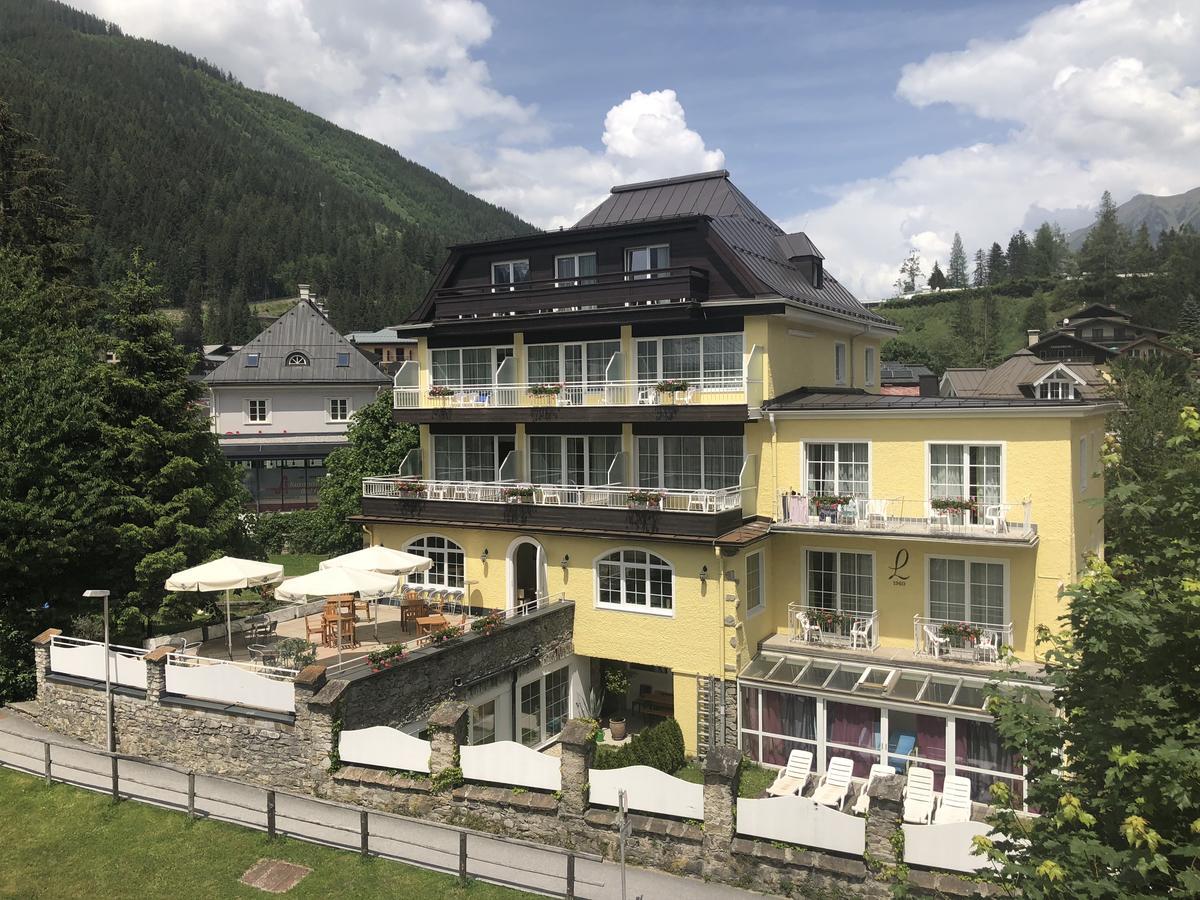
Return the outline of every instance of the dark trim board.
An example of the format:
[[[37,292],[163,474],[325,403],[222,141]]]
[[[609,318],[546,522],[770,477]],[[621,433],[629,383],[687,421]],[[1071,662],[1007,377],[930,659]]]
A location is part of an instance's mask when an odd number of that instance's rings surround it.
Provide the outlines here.
[[[393,409],[394,420],[403,423],[426,424],[451,424],[465,427],[470,424],[512,425],[516,423],[593,423],[598,422],[680,424],[695,422],[747,422],[749,418],[747,406],[735,404],[640,405],[639,406],[521,407],[481,408],[460,407],[401,409]]]
[[[378,498],[362,498],[362,517],[354,517],[354,521],[379,523],[444,525],[448,526],[562,530],[576,534],[639,535],[658,538],[701,539],[711,540],[741,525],[743,518],[740,509],[716,513],[702,513],[567,506],[547,506],[513,503],[495,503]],[[587,521],[586,531],[581,530],[580,521]]]

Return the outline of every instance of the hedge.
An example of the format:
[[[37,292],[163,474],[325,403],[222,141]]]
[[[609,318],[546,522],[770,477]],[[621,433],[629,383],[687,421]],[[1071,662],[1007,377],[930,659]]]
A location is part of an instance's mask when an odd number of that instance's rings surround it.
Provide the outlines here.
[[[251,535],[267,553],[320,553],[329,552],[332,538],[319,509],[274,513],[262,513],[256,516],[250,527]]]
[[[627,744],[616,749],[602,745],[598,747],[594,765],[596,769],[612,769],[638,765],[649,766],[672,775],[684,766],[686,762],[682,732],[677,720],[667,719],[635,736]]]

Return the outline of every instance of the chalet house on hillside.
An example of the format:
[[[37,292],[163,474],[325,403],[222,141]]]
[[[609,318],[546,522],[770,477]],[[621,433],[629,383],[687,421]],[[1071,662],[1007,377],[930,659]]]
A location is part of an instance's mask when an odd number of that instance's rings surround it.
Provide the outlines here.
[[[947,369],[940,382],[940,395],[950,398],[1034,399],[1050,402],[1073,401],[1096,401],[1103,398],[1107,382],[1099,366],[1089,362],[1039,359],[1030,349],[1022,349],[991,370],[979,367]]]
[[[1160,342],[1169,331],[1133,323],[1129,314],[1115,308],[1098,304],[1094,304],[1083,308],[1061,321],[1055,329],[1044,334],[1038,330],[1028,330],[1028,349],[1039,358],[1046,360],[1070,360],[1103,365],[1116,357],[1128,353],[1145,359],[1155,355],[1179,354],[1183,351]]]
[[[391,382],[364,353],[342,337],[311,300],[302,300],[252,340],[234,352],[204,379],[210,390],[213,427],[226,458],[241,469],[256,510],[284,510],[314,506],[328,453],[345,443],[349,420],[356,410],[369,403]]]

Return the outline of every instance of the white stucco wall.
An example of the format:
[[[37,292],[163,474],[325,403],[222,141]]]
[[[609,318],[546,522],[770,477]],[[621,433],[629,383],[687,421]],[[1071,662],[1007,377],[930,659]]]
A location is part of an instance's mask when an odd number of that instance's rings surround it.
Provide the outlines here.
[[[350,414],[373,401],[377,395],[377,387],[370,385],[335,385],[267,386],[246,385],[212,387],[212,403],[214,430],[219,435],[230,433],[245,435],[310,434],[345,434],[348,422],[327,422],[327,398],[348,398]],[[249,423],[246,418],[246,400],[269,400],[269,423]]]

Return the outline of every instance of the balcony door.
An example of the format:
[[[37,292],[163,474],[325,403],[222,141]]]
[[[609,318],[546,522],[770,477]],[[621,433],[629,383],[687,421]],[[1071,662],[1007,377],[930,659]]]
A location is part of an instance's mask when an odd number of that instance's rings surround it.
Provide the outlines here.
[[[436,480],[452,481],[491,482],[501,480],[501,469],[509,454],[515,450],[515,437],[510,435],[433,435],[433,452],[434,476]]]
[[[510,546],[508,554],[508,607],[513,608],[532,601],[546,593],[546,557],[544,549],[535,540],[522,538],[516,541]]]
[[[610,469],[621,451],[621,438],[617,435],[596,435],[586,436],[564,435],[530,435],[528,439],[530,456],[530,480],[537,484],[587,486],[602,486],[610,483]]]
[[[971,521],[981,521],[987,506],[1000,504],[1002,499],[1002,447],[998,445],[929,444],[929,495],[931,499],[973,498],[977,504]]]

